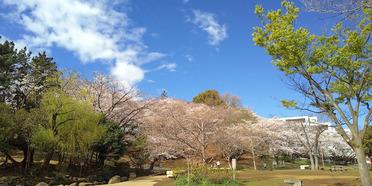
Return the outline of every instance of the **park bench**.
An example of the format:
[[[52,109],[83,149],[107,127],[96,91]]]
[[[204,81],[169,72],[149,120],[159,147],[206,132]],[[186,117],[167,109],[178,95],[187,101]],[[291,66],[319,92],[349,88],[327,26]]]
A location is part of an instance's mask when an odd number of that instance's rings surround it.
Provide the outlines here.
[[[300,169],[303,170],[311,168],[310,167],[310,165],[300,165]]]
[[[331,173],[332,172],[334,172],[341,171],[339,172],[346,171],[347,171],[347,168],[345,168],[342,166],[333,166],[329,169]]]
[[[289,179],[285,179],[284,182],[286,184],[291,184],[293,186],[303,186],[303,184],[302,180]]]

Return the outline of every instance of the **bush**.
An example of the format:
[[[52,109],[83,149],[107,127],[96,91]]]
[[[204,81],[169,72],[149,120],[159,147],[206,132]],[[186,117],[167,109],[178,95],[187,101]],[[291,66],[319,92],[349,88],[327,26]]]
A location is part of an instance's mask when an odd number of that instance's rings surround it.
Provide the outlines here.
[[[236,182],[232,180],[232,173],[230,170],[226,169],[209,169],[205,167],[193,167],[190,172],[190,183],[189,185],[236,185]],[[188,185],[188,179],[187,171],[177,171],[176,178],[176,185],[179,186]]]
[[[295,164],[302,165],[310,164],[310,161],[306,159],[298,159],[294,161]]]

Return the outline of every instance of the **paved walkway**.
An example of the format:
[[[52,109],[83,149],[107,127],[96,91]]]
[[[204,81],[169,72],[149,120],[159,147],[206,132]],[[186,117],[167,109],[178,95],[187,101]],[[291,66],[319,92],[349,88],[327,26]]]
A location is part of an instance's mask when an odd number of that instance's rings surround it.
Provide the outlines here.
[[[114,184],[107,184],[107,186],[152,186],[156,183],[162,180],[163,179],[168,178],[165,176],[147,176],[145,177],[140,177],[140,178],[128,181]]]

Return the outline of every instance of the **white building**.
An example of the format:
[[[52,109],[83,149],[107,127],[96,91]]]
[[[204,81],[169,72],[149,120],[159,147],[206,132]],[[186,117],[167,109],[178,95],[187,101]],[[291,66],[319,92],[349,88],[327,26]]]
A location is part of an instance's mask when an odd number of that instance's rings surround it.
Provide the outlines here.
[[[287,117],[279,118],[279,120],[285,121],[289,123],[300,123],[300,122],[306,125],[325,125],[329,128],[327,130],[331,132],[336,132],[335,126],[330,122],[318,122],[318,120],[317,116],[297,116],[295,117]]]

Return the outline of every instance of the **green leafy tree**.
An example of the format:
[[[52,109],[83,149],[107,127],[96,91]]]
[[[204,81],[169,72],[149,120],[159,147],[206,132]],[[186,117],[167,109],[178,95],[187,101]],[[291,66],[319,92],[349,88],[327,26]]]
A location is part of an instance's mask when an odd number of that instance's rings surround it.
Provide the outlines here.
[[[121,126],[114,122],[107,122],[105,123],[101,123],[102,126],[106,129],[106,133],[97,141],[92,145],[93,150],[98,154],[98,166],[101,167],[104,165],[104,162],[110,153],[110,157],[114,157],[116,159],[120,158],[126,151],[128,143],[126,142],[124,138],[125,134],[125,130]]]
[[[218,106],[225,105],[225,104],[217,90],[207,90],[203,92],[194,97],[193,100],[194,103],[203,103],[210,106]]]
[[[81,104],[75,109],[73,114],[75,119],[66,125],[61,126],[61,130],[60,132],[59,139],[61,139],[61,151],[65,154],[69,155],[73,159],[79,163],[84,162],[87,164],[89,158],[93,151],[92,146],[96,141],[103,137],[106,131],[104,127],[98,124],[100,118],[98,114],[94,112],[93,107],[88,104]]]
[[[11,140],[8,140],[8,145],[22,150],[24,155],[28,155],[32,156],[28,158],[24,157],[23,164],[25,166],[31,163],[26,161],[28,160],[32,161],[33,150],[30,146],[31,132],[29,124],[21,122],[31,122],[30,118],[33,118],[34,111],[33,110],[39,106],[42,95],[47,89],[55,85],[52,80],[52,77],[58,76],[58,71],[53,59],[48,57],[45,53],[40,53],[32,58],[30,53],[26,48],[20,49],[16,49],[14,43],[9,41],[6,41],[0,44],[0,102],[9,105],[17,116],[13,116],[14,122],[18,122],[14,126],[14,132],[8,134],[17,136]],[[25,117],[22,119],[18,117],[18,116]],[[23,134],[20,132],[26,132]]]
[[[48,57],[45,52],[37,54],[39,55],[34,56],[30,62],[30,70],[27,75],[29,91],[26,93],[25,108],[28,109],[35,108],[39,107],[42,99],[43,93],[50,88],[57,87],[59,86],[59,81],[60,73],[57,69],[56,65],[52,58]]]
[[[35,127],[43,120],[42,115],[37,109],[33,109],[29,111],[22,109],[15,111],[8,105],[0,102],[0,151],[6,156],[6,160],[10,160],[14,165],[22,165],[24,171],[27,172],[30,166],[33,161],[33,156],[34,150],[29,145],[32,140],[32,137]],[[23,161],[19,162],[12,158],[11,153],[18,150],[23,151]]]
[[[92,150],[91,145],[96,141],[102,137],[105,131],[103,127],[98,125],[100,117],[100,115],[95,112],[91,102],[84,100],[80,100],[68,95],[60,89],[52,89],[44,94],[40,109],[46,115],[47,121],[40,124],[34,136],[33,143],[39,150],[43,150],[46,154],[44,161],[44,165],[49,165],[49,162],[56,151],[67,155],[77,160],[86,160],[89,154]]]
[[[26,48],[20,50],[16,49],[13,42],[6,41],[0,44],[0,85],[1,83],[0,90],[0,98],[1,102],[10,104],[13,108],[22,108],[23,104],[23,100],[25,96],[22,92],[21,87],[25,87],[25,81],[27,73],[30,69],[29,62],[31,57],[31,53],[27,52]]]
[[[28,52],[26,47],[20,50],[16,49],[13,42],[6,41],[0,44],[0,101],[8,103],[15,109],[21,109],[23,108],[27,110],[38,107],[40,103],[41,97],[44,91],[51,87],[56,86],[56,83],[51,80],[59,75],[56,65],[52,58],[48,57],[45,52],[32,57],[31,56],[31,52]]]
[[[147,149],[147,145],[146,138],[142,136],[138,136],[132,143],[131,145],[131,149],[129,155],[131,161],[137,168],[142,169],[143,169],[143,165],[149,160],[150,154],[148,150]]]
[[[47,122],[41,123],[36,134],[34,143],[37,148],[45,151],[47,155],[44,160],[44,165],[48,165],[53,155],[58,148],[57,144],[54,144],[55,141],[59,136],[62,129],[60,128],[64,125],[68,125],[70,121],[71,122],[76,119],[74,116],[75,109],[79,106],[78,102],[67,95],[59,89],[53,89],[55,90],[50,90],[44,94],[40,109],[44,112],[47,118]],[[49,141],[38,141],[38,139],[45,140]],[[52,148],[45,148],[44,144],[45,145]]]
[[[35,131],[32,136],[32,145],[42,152],[47,152],[51,150],[49,149],[55,149],[59,144],[58,145],[59,140],[58,136],[55,136],[54,131],[48,128],[43,128],[41,127],[36,130]]]
[[[14,125],[14,119],[13,121],[14,115],[14,114],[12,110],[8,105],[1,103],[0,104],[0,151],[3,153],[9,158],[9,153],[12,149],[11,145],[8,142],[11,137],[10,134],[9,136],[11,130]]]
[[[371,47],[370,41],[371,25],[371,9],[364,9],[360,19],[360,23],[356,29],[344,28],[341,23],[337,24],[329,35],[321,35],[311,34],[308,29],[301,27],[295,27],[295,22],[298,16],[299,9],[292,3],[287,1],[282,1],[283,9],[273,11],[265,12],[262,6],[256,6],[256,14],[263,20],[264,26],[254,28],[253,39],[255,44],[264,48],[273,57],[274,63],[279,69],[284,72],[295,89],[309,100],[305,106],[295,104],[291,101],[287,101],[285,105],[314,112],[327,114],[337,126],[337,131],[350,146],[352,147],[356,154],[362,186],[371,186],[362,139],[364,138],[367,126],[370,124],[372,111],[370,107],[372,78],[371,73],[371,63],[370,59]],[[351,134],[349,136],[343,126],[350,129]]]

